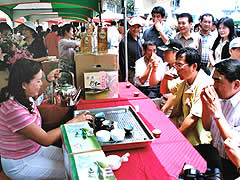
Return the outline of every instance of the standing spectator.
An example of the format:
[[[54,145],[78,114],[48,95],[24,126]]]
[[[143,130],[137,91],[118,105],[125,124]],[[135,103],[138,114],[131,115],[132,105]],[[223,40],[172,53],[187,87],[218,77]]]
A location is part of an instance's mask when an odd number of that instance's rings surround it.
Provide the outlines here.
[[[201,54],[202,47],[201,36],[197,33],[191,32],[191,28],[193,21],[192,15],[188,13],[182,13],[178,15],[177,16],[178,26],[179,32],[176,34],[175,39],[179,41],[182,45],[184,47],[191,47],[197,49]]]
[[[9,33],[12,33],[12,30],[10,26],[5,22],[1,22],[0,25],[0,29],[1,37],[5,37],[9,35]]]
[[[216,39],[218,35],[217,25],[218,23],[218,20],[215,20],[213,23],[211,30],[211,33]]]
[[[0,50],[1,54],[0,59],[0,64],[5,66],[9,68],[10,70],[9,59],[10,57],[14,55],[14,52],[12,51],[10,51],[9,47],[4,47],[0,42]],[[12,30],[10,26],[5,22],[1,22],[0,25],[0,37],[1,41],[8,38],[8,36],[11,36],[12,32]]]
[[[34,23],[30,21],[26,21],[18,27],[22,34],[25,38],[26,44],[27,42],[29,52],[32,54],[33,58],[37,61],[43,61],[48,59],[47,54],[46,47],[45,49],[44,43],[42,38],[38,36],[38,35],[36,32],[36,27]]]
[[[235,59],[240,60],[240,37],[236,37],[238,38],[234,38],[230,43],[229,48],[229,52],[231,56],[232,59]]]
[[[59,64],[59,68],[64,69],[62,70],[69,71],[75,73],[75,68],[74,53],[74,49],[76,46],[80,46],[80,42],[76,40],[71,40],[71,39],[73,36],[73,26],[70,24],[65,24],[62,28],[61,26],[60,35],[62,38],[59,42],[58,46],[59,52],[60,58],[59,56],[60,61]],[[72,77],[69,75],[71,74],[63,73],[62,72],[62,77],[60,81],[70,83],[71,85],[72,81]]]
[[[200,23],[198,23],[194,25],[194,32],[196,32],[196,33],[200,31],[201,27],[200,29]]]
[[[120,37],[119,43],[121,40],[124,36],[124,20],[122,19],[121,18],[118,22],[118,31],[121,36]]]
[[[116,21],[111,21],[111,24],[109,28],[108,26],[108,39],[109,49],[114,48],[118,48],[120,40],[119,42],[119,40],[121,35],[119,33],[117,29],[116,24],[117,24]]]
[[[207,67],[209,60],[209,53],[215,40],[215,37],[212,35],[211,30],[214,20],[214,18],[212,14],[206,13],[202,15],[201,14],[200,19],[199,17],[201,29],[199,33],[201,35],[202,39],[202,49],[201,62],[201,66],[206,67]]]
[[[139,17],[134,17],[130,20],[129,25],[129,30],[127,36],[127,41],[128,53],[127,51],[128,57],[128,81],[134,84],[135,68],[135,61],[143,56],[142,51],[142,45],[141,41],[139,37],[139,34],[141,30],[142,23],[142,19]],[[122,39],[119,45],[119,57],[120,75],[119,80],[121,81],[125,81],[126,77],[125,62],[125,50],[124,39]]]
[[[44,40],[45,46],[47,50],[48,54],[48,56],[57,56],[55,57],[59,58],[58,45],[59,39],[60,41],[60,36],[58,36],[58,32],[59,28],[58,25],[52,25],[51,28],[51,32],[47,34]]]
[[[154,24],[153,26],[152,26],[148,29],[144,31],[143,37],[144,41],[149,41],[147,40],[155,41],[157,46],[158,47],[164,45],[167,41],[172,35],[173,34],[172,29],[164,25],[163,20],[165,17],[165,10],[164,8],[160,6],[157,6],[153,8],[151,13],[152,15],[152,20]],[[157,55],[161,57],[163,60],[163,52],[159,49],[157,47]]]
[[[201,96],[203,112],[202,110],[202,117],[203,127],[207,130],[211,131],[212,138],[212,142],[205,151],[205,155],[202,156],[207,160],[208,168],[219,168],[223,174],[223,179],[229,180],[236,179],[239,175],[233,163],[229,159],[225,152],[224,141],[228,138],[237,143],[239,147],[240,141],[240,115],[239,111],[240,107],[240,60],[228,59],[215,64],[215,70],[213,76],[214,82],[214,86],[208,86],[202,90]]]
[[[211,55],[209,57],[210,62],[213,67],[217,61],[218,63],[221,59],[225,59],[230,57],[229,49],[229,45],[230,41],[236,37],[235,35],[234,24],[233,19],[228,17],[222,17],[218,22],[217,26],[218,32],[218,36],[214,42],[212,49]]]
[[[151,41],[145,41],[143,45],[144,56],[139,59],[135,62],[135,85],[146,95],[150,98],[155,98],[160,97],[160,90],[159,85],[158,83],[152,87],[149,86],[149,78],[151,73],[153,69],[154,64],[161,64],[163,63],[161,58],[156,55],[156,46],[155,42]]]
[[[42,26],[37,26],[36,29],[37,33],[40,38],[44,38],[44,35],[45,33]]]

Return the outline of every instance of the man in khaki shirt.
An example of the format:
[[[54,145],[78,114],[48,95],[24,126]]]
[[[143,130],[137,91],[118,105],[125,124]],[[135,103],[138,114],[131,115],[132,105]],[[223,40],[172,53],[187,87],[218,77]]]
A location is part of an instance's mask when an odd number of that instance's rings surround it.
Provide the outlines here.
[[[182,13],[177,16],[178,26],[179,31],[176,35],[174,39],[179,40],[183,47],[191,47],[197,49],[201,54],[202,47],[201,36],[197,33],[191,32],[191,28],[193,21],[192,15],[188,13]]]

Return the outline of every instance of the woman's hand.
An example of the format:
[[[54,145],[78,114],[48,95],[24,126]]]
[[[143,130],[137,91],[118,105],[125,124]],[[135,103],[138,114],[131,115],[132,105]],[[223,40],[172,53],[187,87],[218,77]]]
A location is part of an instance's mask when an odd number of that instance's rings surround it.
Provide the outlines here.
[[[61,74],[60,69],[54,69],[47,75],[47,79],[50,81],[54,81],[58,80],[61,76]]]
[[[89,111],[84,111],[84,112],[80,114],[71,120],[67,122],[67,124],[70,123],[82,122],[89,121],[87,122],[93,121],[93,116],[89,115]]]

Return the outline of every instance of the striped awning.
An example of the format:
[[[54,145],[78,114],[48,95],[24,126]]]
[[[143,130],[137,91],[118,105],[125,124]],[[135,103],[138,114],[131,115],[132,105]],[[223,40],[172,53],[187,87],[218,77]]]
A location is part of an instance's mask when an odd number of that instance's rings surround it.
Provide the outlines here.
[[[36,21],[41,22],[49,20],[58,18],[59,19],[69,19],[81,21],[83,22],[88,20],[88,18],[93,18],[93,12],[101,12],[101,0],[6,0],[0,0],[0,10],[7,14],[13,21],[21,17],[23,17],[30,21]]]

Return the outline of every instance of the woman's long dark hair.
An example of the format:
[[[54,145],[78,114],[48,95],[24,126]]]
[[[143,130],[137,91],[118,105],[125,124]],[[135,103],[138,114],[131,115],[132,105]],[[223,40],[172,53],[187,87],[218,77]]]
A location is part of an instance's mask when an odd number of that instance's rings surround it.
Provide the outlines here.
[[[220,19],[217,24],[217,29],[219,29],[220,24],[222,24],[227,27],[228,27],[230,31],[228,37],[229,42],[236,37],[236,35],[234,25],[233,19],[228,17],[224,17]],[[216,51],[215,50],[219,44],[221,39],[221,37],[218,31],[218,36],[214,42],[213,47],[212,45],[212,50]],[[226,58],[230,57],[230,55],[228,51],[224,58]],[[229,47],[229,43],[226,44],[228,50]]]
[[[0,97],[0,102],[2,102],[6,100],[11,96],[13,96],[16,101],[17,101],[28,109],[31,114],[33,109],[32,104],[26,96],[25,91],[22,86],[23,83],[29,83],[34,77],[41,69],[41,67],[39,63],[35,61],[26,59],[18,59],[13,65],[11,69],[8,82],[8,86],[7,87],[2,89]]]
[[[219,28],[220,24],[222,24],[227,27],[228,27],[230,31],[228,36],[229,42],[234,38],[235,38],[236,35],[235,34],[234,23],[232,18],[226,17],[224,17],[220,19],[217,24],[217,31]],[[218,42],[217,46],[218,45],[221,39],[221,37],[218,31],[218,36],[215,41],[216,42]]]

